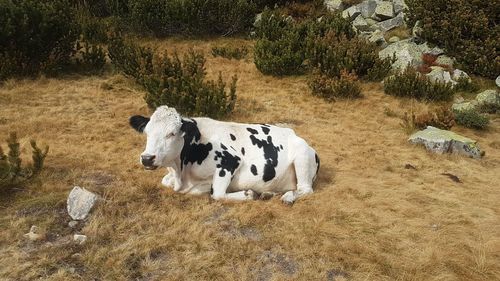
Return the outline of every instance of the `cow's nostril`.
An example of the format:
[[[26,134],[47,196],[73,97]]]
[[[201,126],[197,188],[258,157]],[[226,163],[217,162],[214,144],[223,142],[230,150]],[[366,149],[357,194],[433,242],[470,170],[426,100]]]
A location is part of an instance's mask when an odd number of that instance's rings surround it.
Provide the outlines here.
[[[152,166],[154,165],[154,161],[155,157],[154,155],[142,155],[141,157],[141,161],[144,166]]]

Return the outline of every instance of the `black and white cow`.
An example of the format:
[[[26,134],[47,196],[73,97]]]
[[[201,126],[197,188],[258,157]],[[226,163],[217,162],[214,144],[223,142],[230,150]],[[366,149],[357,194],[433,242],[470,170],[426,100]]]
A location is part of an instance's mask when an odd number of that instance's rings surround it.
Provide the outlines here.
[[[161,180],[163,185],[173,187],[174,191],[183,193],[200,194],[212,192],[212,198],[217,199],[243,200],[254,199],[258,193],[284,193],[281,199],[286,203],[293,203],[297,198],[313,192],[313,184],[319,168],[319,159],[314,149],[309,146],[304,139],[298,137],[292,129],[263,124],[245,124],[219,121],[208,118],[182,118],[173,107],[160,106],[150,118],[136,115],[130,118],[130,125],[136,130],[147,135],[146,147],[139,160],[147,170],[166,166],[170,172]]]

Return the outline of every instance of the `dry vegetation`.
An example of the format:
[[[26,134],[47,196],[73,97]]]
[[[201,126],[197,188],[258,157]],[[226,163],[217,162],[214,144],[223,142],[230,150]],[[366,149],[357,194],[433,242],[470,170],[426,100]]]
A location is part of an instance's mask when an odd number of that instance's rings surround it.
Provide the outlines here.
[[[322,161],[316,192],[291,207],[283,205],[279,199],[241,203],[215,202],[207,196],[196,197],[176,194],[159,184],[165,170],[143,171],[138,161],[145,139],[128,127],[127,118],[134,113],[149,114],[141,90],[121,75],[107,74],[101,77],[69,76],[57,79],[9,80],[0,89],[0,138],[5,139],[10,131],[17,131],[23,147],[33,138],[51,147],[40,181],[32,183],[27,190],[9,196],[3,195],[0,201],[0,280],[224,280],[500,280],[500,119],[494,119],[488,132],[477,132],[457,127],[453,130],[477,139],[487,156],[481,161],[455,156],[438,156],[429,154],[422,148],[409,145],[399,120],[384,113],[386,107],[399,114],[409,109],[412,103],[384,95],[379,84],[363,84],[363,99],[330,103],[311,95],[305,77],[277,78],[260,75],[250,59],[239,61],[209,56],[211,47],[223,44],[250,45],[245,40],[227,39],[207,41],[185,41],[172,39],[165,41],[150,41],[146,44],[181,52],[192,46],[203,50],[208,58],[207,69],[213,78],[221,71],[226,78],[235,73],[239,76],[237,110],[227,118],[235,121],[250,122],[288,123],[318,151]],[[67,193],[75,185],[85,186],[106,198],[94,211],[89,220],[75,230],[69,228],[65,205]],[[46,231],[45,240],[30,243],[23,236],[34,223]],[[88,242],[80,247],[70,242],[70,235],[76,231],[88,235]],[[450,173],[459,177],[463,183],[456,183],[441,173]]]

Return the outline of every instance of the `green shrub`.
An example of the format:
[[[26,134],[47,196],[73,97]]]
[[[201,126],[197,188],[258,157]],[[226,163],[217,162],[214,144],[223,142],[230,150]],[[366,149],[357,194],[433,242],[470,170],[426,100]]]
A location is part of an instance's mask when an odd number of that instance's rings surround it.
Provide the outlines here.
[[[129,7],[130,11],[129,15],[131,22],[135,25],[139,32],[146,31],[150,32],[157,36],[161,37],[176,34],[198,34],[227,35],[244,31],[251,27],[254,20],[255,12],[255,6],[252,1],[242,0],[171,0],[167,1],[163,0],[129,0]]]
[[[414,98],[419,100],[446,101],[452,99],[455,92],[450,83],[441,83],[431,82],[426,76],[419,73],[411,67],[408,67],[402,72],[386,78],[384,82],[384,92],[387,94],[400,97],[405,97]]]
[[[339,77],[341,70],[345,69],[350,72],[354,72],[359,76],[374,80],[384,78],[391,69],[392,60],[389,58],[383,60],[378,57],[378,49],[375,43],[371,43],[361,38],[355,38],[349,39],[344,35],[339,36],[333,32],[329,32],[323,37],[316,37],[309,45],[308,56],[310,61],[310,65],[317,68],[323,74],[332,77]]]
[[[140,81],[143,76],[152,74],[153,70],[153,53],[151,49],[142,47],[125,41],[120,37],[115,36],[110,39],[108,46],[108,54],[114,67],[126,74],[134,78],[142,84]]]
[[[466,71],[494,79],[500,72],[500,58],[498,49],[500,45],[500,25],[498,25],[498,1],[468,0],[437,0],[433,1],[423,0],[408,0],[410,25],[414,23],[418,20],[422,22],[423,31],[421,35],[425,40],[445,48],[449,54],[457,58],[458,62],[462,64]]]
[[[276,75],[278,76],[285,75],[301,74],[304,70],[305,50],[301,34],[298,31],[293,30],[283,33],[281,38],[275,41],[272,41],[266,38],[257,40],[254,47],[254,61],[258,70],[265,74]]]
[[[213,47],[212,50],[212,54],[214,57],[218,57],[218,56],[226,58],[231,59],[241,60],[247,56],[249,51],[248,48],[244,47],[238,48],[239,47],[234,48],[228,47]]]
[[[459,77],[456,81],[457,83],[454,87],[454,89],[458,92],[467,92],[474,93],[478,91],[479,91],[480,87],[478,83],[468,77],[462,76],[463,77]]]
[[[455,116],[455,120],[457,124],[465,127],[475,129],[482,130],[484,129],[488,126],[489,122],[489,118],[486,116],[481,114],[474,110],[463,110],[459,111],[454,111]]]
[[[82,58],[77,58],[77,63],[83,70],[88,71],[94,72],[102,70],[106,63],[106,53],[102,47],[88,42],[84,40],[81,46],[79,42],[78,44],[79,54]]]
[[[357,98],[361,97],[361,90],[359,82],[356,75],[349,72],[345,70],[341,70],[340,77],[329,77],[324,75],[318,74],[314,75],[312,80],[308,83],[311,89],[313,94],[321,97],[327,100],[332,101],[338,98],[349,99]]]
[[[106,43],[108,39],[108,35],[107,33],[108,27],[106,24],[104,19],[93,16],[85,9],[79,9],[76,13],[76,20],[79,26],[81,34],[84,40],[93,43]]]
[[[31,141],[33,163],[23,168],[20,153],[20,146],[15,133],[11,133],[9,138],[7,140],[9,151],[7,155],[5,155],[0,145],[0,191],[5,191],[11,189],[9,188],[17,187],[29,180],[37,176],[43,168],[44,161],[48,152],[48,145],[43,151],[39,148],[34,140]]]
[[[16,75],[20,76],[37,74],[41,71],[47,72],[56,71],[69,64],[71,57],[74,53],[74,46],[79,34],[74,18],[73,11],[67,0],[42,1],[28,0],[1,0],[0,5],[0,58],[2,62],[0,68],[0,79]]]
[[[197,116],[204,115],[216,118],[222,117],[233,110],[236,100],[236,85],[237,77],[233,76],[228,92],[220,73],[217,81],[205,81],[206,74],[205,69],[205,59],[202,53],[191,51],[181,59],[176,53],[172,54],[154,55],[150,49],[141,47],[114,37],[111,41],[110,58],[116,67],[132,77],[145,88],[146,92],[144,98],[148,106],[153,109],[162,105],[174,106],[180,113]]]

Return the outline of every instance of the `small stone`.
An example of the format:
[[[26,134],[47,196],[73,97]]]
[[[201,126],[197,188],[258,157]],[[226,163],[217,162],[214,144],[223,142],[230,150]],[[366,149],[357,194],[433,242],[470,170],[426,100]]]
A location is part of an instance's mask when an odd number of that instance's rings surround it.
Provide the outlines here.
[[[375,16],[383,20],[389,19],[394,17],[394,8],[392,2],[386,1],[382,1],[384,2],[378,2],[375,11]]]
[[[404,0],[393,0],[394,9],[394,13],[397,14],[404,11],[408,9],[408,7]]]
[[[86,235],[78,234],[74,234],[73,239],[76,243],[80,244],[80,245],[86,242],[87,238],[87,236]]]
[[[260,26],[262,19],[262,13],[260,13],[256,15],[255,18],[253,25],[255,27],[256,27]]]
[[[360,8],[356,6],[352,6],[342,12],[342,17],[344,18],[348,18],[353,19],[357,17],[357,16],[361,14]]]
[[[373,32],[371,36],[368,39],[368,41],[375,43],[380,46],[383,46],[387,44],[387,43],[384,37],[384,33],[379,30],[376,30],[378,31]]]
[[[499,86],[500,88],[500,76],[498,76],[495,81],[495,82],[498,88]]]
[[[471,81],[471,79],[467,73],[461,70],[457,69],[456,68],[453,72],[452,77],[453,80],[458,81],[460,79],[465,78]]]
[[[41,234],[39,229],[37,226],[33,225],[32,225],[29,232],[25,234],[24,233],[24,238],[25,237],[32,241],[35,241],[43,239],[43,235]]]
[[[357,5],[360,11],[362,16],[367,19],[373,17],[375,13],[375,10],[377,6],[377,1],[373,0],[366,0],[368,1],[364,1]]]
[[[473,100],[475,101],[465,102],[459,102],[452,105],[452,110],[455,111],[470,111],[475,110],[478,108],[478,104],[477,101]]]
[[[78,225],[78,221],[73,220],[69,222],[68,225],[69,227],[74,228]]]
[[[421,22],[417,20],[413,28],[412,29],[412,36],[415,38],[420,38],[421,35],[423,31],[423,28],[421,26]]]
[[[434,56],[440,56],[444,54],[445,52],[444,50],[438,47],[432,47],[434,48],[429,48],[431,49],[425,52],[428,54],[430,54]]]
[[[454,63],[453,59],[445,55],[441,55],[436,59],[436,63],[441,65],[445,65],[448,66],[453,67],[453,63]]]
[[[498,110],[500,110],[500,93],[496,90],[492,89],[494,90],[486,90],[480,93],[476,96],[476,100],[478,104],[481,109],[487,109],[481,111],[491,111],[491,113],[495,113]]]
[[[361,31],[368,31],[370,28],[369,24],[366,21],[363,17],[362,15],[358,15],[351,24],[357,29]]]
[[[73,220],[84,220],[88,215],[90,211],[97,201],[99,196],[91,192],[86,190],[86,189],[75,186],[68,196],[67,203],[67,210],[69,214]]]
[[[324,5],[327,9],[328,11],[332,12],[345,9],[344,8],[344,5],[342,1],[343,0],[324,0]]]
[[[380,22],[376,25],[379,29],[385,32],[404,25],[405,24],[403,16],[403,14],[402,13],[397,16],[393,18]]]
[[[455,153],[471,157],[471,158],[480,159],[483,154],[476,141],[457,134],[451,131],[443,130],[430,126],[425,129],[414,134],[408,139],[410,143],[417,144],[423,144],[428,151],[439,154],[450,153]]]

